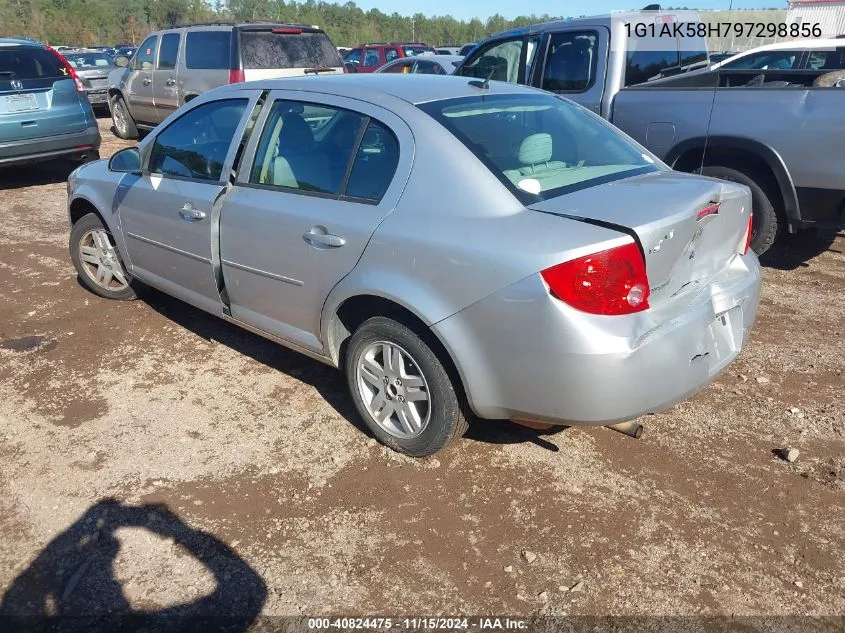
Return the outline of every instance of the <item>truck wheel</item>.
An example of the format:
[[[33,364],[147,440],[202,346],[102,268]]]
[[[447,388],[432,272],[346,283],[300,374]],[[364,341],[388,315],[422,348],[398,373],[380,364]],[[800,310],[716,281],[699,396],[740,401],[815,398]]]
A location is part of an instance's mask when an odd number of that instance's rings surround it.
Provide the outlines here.
[[[463,435],[468,427],[457,392],[446,370],[437,355],[423,339],[405,325],[386,317],[373,317],[362,324],[352,336],[346,356],[345,371],[349,389],[358,412],[378,440],[396,451],[416,457],[432,455]]]
[[[116,95],[112,101],[111,108],[113,123],[116,136],[122,139],[131,140],[138,138],[138,130],[122,95]]]
[[[745,185],[751,189],[752,197],[752,225],[751,248],[759,256],[766,252],[774,243],[781,229],[781,222],[768,195],[753,179],[744,173],[728,167],[718,166],[705,166],[699,171],[703,175]]]
[[[71,229],[69,248],[72,262],[82,282],[89,290],[102,297],[118,300],[134,300],[137,296],[132,279],[126,270],[121,260],[112,236],[95,213],[89,213],[78,220]]]

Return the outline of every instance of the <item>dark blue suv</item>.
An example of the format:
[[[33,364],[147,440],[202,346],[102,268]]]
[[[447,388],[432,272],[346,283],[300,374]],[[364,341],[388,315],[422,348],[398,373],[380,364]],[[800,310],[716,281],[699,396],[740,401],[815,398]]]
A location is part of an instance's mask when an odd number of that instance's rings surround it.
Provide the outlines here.
[[[83,86],[73,69],[61,55],[51,48],[32,40],[0,39],[0,166],[19,164],[62,158],[84,161],[98,158],[101,139],[94,114]]]

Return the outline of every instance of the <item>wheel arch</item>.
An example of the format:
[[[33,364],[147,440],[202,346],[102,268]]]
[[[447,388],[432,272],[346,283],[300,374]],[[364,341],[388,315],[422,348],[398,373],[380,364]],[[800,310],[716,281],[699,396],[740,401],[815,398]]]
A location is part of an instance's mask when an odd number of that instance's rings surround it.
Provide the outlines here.
[[[689,139],[675,146],[668,152],[664,161],[674,169],[691,173],[703,165],[731,167],[751,176],[749,172],[762,173],[765,182],[757,182],[773,199],[773,203],[792,225],[800,224],[801,220],[800,208],[794,183],[782,158],[776,150],[756,140],[738,137],[718,136]]]
[[[333,364],[342,369],[345,361],[345,350],[352,335],[358,327],[368,319],[377,316],[389,317],[401,323],[410,329],[431,347],[443,364],[455,387],[464,399],[466,395],[464,378],[448,347],[431,326],[432,323],[395,296],[373,291],[363,291],[348,296],[338,301],[324,315],[324,333],[325,349]]]

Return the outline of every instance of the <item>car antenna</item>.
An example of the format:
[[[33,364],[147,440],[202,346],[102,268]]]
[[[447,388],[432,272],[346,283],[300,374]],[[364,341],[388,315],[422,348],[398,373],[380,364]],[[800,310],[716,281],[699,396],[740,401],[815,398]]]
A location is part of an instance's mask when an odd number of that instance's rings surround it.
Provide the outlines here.
[[[479,88],[483,90],[489,90],[489,83],[491,79],[495,69],[491,69],[491,70],[483,82],[478,80],[469,81],[469,85]]]

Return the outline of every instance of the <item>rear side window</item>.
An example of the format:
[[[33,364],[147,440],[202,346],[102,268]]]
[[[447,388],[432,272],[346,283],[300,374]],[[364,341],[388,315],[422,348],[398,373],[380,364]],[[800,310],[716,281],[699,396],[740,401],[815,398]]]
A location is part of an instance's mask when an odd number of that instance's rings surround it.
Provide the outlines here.
[[[770,51],[747,55],[729,63],[725,64],[722,68],[727,69],[749,69],[772,70],[786,70],[796,68],[802,56],[802,52],[797,50],[785,51]]]
[[[581,92],[585,91],[594,84],[598,59],[597,45],[598,41],[598,33],[593,30],[583,32],[572,32],[556,33],[552,35],[543,76],[542,89],[551,92]]]
[[[58,57],[44,49],[22,47],[20,48],[0,48],[0,82],[19,80],[65,77],[69,75]]]
[[[385,48],[385,58],[387,62],[391,61],[399,57],[399,53],[398,49],[394,48]]]
[[[154,174],[209,181],[219,181],[225,160],[237,129],[248,103],[248,99],[230,99],[206,103],[190,110],[157,135],[150,157],[149,171]]]
[[[339,67],[341,63],[338,52],[326,34],[322,32],[276,33],[269,31],[256,31],[242,30],[240,34],[240,50],[243,69],[311,68],[316,67]]]
[[[366,67],[378,66],[381,62],[380,54],[378,49],[367,49],[365,55],[362,65]]]
[[[811,51],[808,60],[808,68],[814,70],[838,70],[845,69],[845,48],[839,48],[835,50],[829,50]]]
[[[396,137],[386,126],[379,122],[371,119],[358,149],[349,179],[345,194],[349,197],[369,200],[379,202],[384,195],[393,179],[398,164],[399,154],[399,146]]]
[[[231,31],[197,31],[187,33],[186,40],[185,63],[188,69],[229,69],[231,65]]]
[[[170,33],[163,36],[159,52],[158,69],[173,69],[176,67],[179,48],[180,35],[177,33]]]

